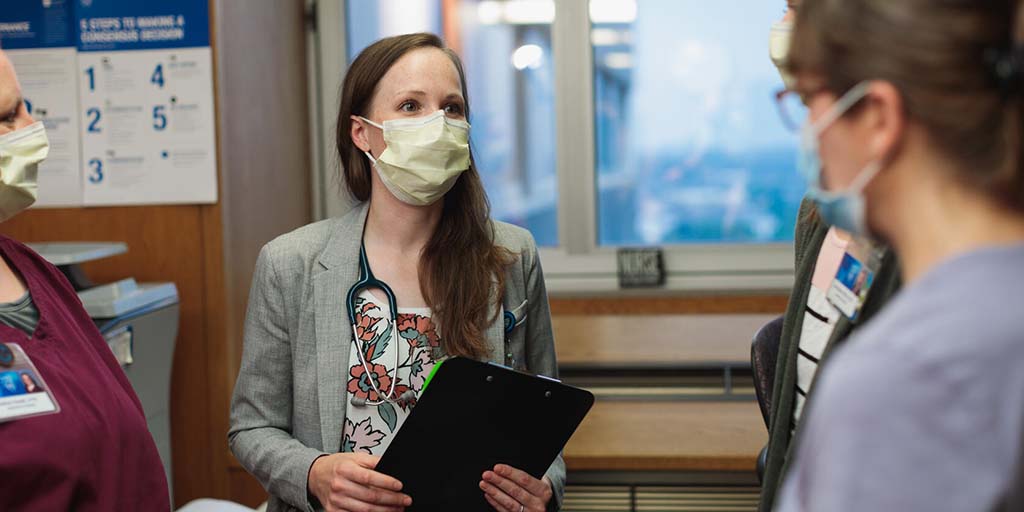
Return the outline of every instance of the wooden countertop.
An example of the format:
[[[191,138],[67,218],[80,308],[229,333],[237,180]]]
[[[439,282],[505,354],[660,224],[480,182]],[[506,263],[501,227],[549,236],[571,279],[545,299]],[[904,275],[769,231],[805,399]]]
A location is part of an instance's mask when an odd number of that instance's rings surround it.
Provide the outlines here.
[[[696,401],[668,402],[605,401],[597,403],[565,448],[564,457],[569,471],[593,470],[610,471],[752,471],[756,469],[756,458],[767,441],[767,434],[757,404],[751,401],[735,402],[718,402]]]
[[[778,316],[773,314],[719,314],[709,315],[557,315],[552,317],[557,356],[560,366],[568,368],[584,366],[625,367],[672,367],[728,363],[749,364],[751,341],[755,333],[765,324]]]

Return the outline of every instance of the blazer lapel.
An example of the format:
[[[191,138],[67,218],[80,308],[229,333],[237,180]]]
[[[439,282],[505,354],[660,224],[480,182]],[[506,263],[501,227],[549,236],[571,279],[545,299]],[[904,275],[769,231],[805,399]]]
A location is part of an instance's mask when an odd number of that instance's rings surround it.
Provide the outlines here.
[[[319,263],[324,270],[313,278],[314,292],[318,393],[323,451],[334,452],[339,451],[346,409],[344,400],[352,338],[351,321],[346,303],[347,291],[359,280],[358,259],[368,206],[367,202],[343,216],[320,258]]]
[[[496,309],[498,314],[483,333],[485,339],[489,348],[488,358],[490,362],[504,365],[507,361],[506,354],[506,339],[504,327],[504,316],[505,308],[504,303],[505,297],[496,295],[498,281],[496,276],[492,276],[491,281],[491,290],[492,288],[491,301],[492,307]]]
[[[489,357],[491,362],[504,365],[506,361],[506,353],[504,323],[504,307],[500,303],[496,304],[499,314],[495,320],[488,327],[484,334],[486,340],[490,349]]]

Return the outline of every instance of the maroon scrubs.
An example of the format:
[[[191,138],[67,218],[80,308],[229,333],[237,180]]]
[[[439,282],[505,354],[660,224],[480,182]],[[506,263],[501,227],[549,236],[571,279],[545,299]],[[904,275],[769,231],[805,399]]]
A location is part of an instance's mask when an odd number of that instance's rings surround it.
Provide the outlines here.
[[[168,511],[170,506],[166,479],[156,446],[148,430],[141,405],[124,373],[67,280],[57,269],[24,245],[0,235],[0,252],[14,271],[21,276],[39,313],[39,323],[31,339],[23,331],[0,324],[0,342],[19,344],[35,365],[60,407],[60,413],[9,421],[0,424],[0,511]]]

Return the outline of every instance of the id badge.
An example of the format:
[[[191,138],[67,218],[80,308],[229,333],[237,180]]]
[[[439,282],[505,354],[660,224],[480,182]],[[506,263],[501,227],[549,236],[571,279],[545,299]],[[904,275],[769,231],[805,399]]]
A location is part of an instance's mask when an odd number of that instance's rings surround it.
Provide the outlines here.
[[[34,365],[19,345],[0,343],[0,423],[36,416],[59,413],[60,409],[54,396]]]
[[[851,240],[843,257],[836,275],[826,295],[827,300],[838,310],[852,321],[856,320],[872,285],[877,271],[880,266],[882,251],[870,242],[862,238],[856,237]]]

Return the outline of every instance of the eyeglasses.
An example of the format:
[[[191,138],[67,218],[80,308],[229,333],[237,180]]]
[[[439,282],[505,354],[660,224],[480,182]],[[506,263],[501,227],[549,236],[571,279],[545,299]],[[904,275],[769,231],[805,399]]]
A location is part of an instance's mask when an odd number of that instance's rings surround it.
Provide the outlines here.
[[[790,89],[782,89],[776,93],[776,102],[780,117],[785,127],[792,132],[799,133],[803,124],[807,120],[809,113],[807,102],[810,98],[810,95],[805,95]]]

